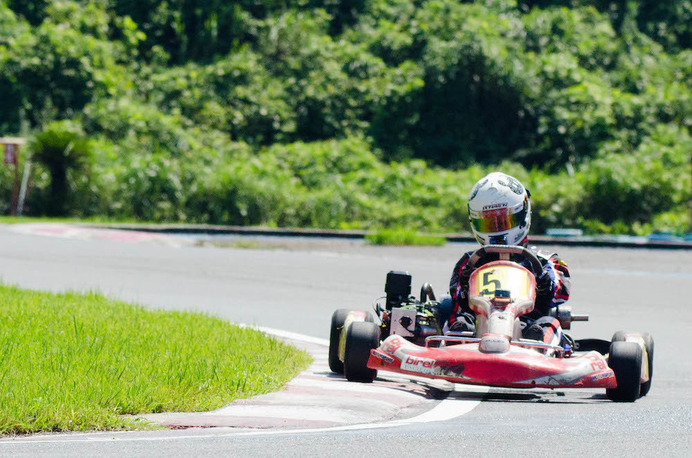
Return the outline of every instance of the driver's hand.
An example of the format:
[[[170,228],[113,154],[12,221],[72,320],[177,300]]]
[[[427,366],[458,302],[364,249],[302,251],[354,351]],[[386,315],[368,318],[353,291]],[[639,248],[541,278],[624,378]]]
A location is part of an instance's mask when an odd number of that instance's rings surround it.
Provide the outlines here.
[[[544,269],[541,274],[538,278],[536,284],[536,288],[538,295],[552,295],[553,291],[553,283],[548,271]]]
[[[472,268],[467,264],[462,268],[461,273],[461,277],[463,277],[465,285],[466,284],[468,284],[468,281],[470,277],[474,270],[473,268]]]

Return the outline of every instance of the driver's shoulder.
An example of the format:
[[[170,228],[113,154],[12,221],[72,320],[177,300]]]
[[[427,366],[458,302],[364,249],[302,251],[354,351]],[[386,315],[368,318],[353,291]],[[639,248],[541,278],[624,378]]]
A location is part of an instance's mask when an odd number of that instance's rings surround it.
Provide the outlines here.
[[[463,263],[469,260],[471,257],[476,251],[477,250],[471,250],[464,253],[463,254],[460,258],[458,262],[458,264],[461,263]]]

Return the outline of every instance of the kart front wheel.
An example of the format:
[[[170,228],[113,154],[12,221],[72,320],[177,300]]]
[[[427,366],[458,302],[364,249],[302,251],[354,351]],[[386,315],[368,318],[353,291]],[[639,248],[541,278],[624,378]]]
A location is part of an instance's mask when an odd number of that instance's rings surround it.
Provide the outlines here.
[[[642,359],[643,351],[639,344],[633,342],[615,341],[611,343],[608,358],[608,364],[615,374],[617,383],[617,387],[612,389],[606,389],[606,395],[610,400],[618,402],[633,402],[639,397],[640,389],[640,382]]]
[[[649,333],[644,333],[642,334],[638,334],[642,339],[644,343],[644,349],[646,352],[646,356],[649,379],[640,385],[640,397],[646,396],[650,389],[653,376],[654,346],[654,341],[652,337]],[[626,341],[628,333],[624,331],[618,331],[613,335],[612,340],[613,342],[620,341]]]
[[[343,374],[344,370],[343,362],[339,358],[339,343],[342,329],[345,321],[350,311],[347,309],[338,309],[333,313],[331,321],[328,360],[329,366],[332,371],[339,374]]]
[[[345,340],[345,355],[343,364],[345,377],[350,381],[356,381],[368,383],[372,382],[377,375],[377,371],[367,367],[367,363],[370,355],[370,351],[379,346],[380,332],[379,328],[374,322],[364,321],[362,322],[353,322],[347,329]]]
[[[647,395],[650,389],[653,376],[654,345],[654,341],[652,336],[648,333],[641,334],[645,344],[646,354],[647,352],[648,372],[649,378],[647,382],[642,383],[640,387],[640,396],[642,397]]]

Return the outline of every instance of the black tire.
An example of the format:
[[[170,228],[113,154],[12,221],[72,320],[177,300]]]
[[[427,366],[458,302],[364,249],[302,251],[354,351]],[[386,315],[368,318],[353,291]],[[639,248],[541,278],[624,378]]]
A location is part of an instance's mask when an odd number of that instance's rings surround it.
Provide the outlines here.
[[[330,369],[334,372],[342,375],[344,372],[343,362],[339,358],[339,342],[342,328],[347,317],[350,312],[348,309],[338,309],[333,313],[331,321],[330,336],[328,359]]]
[[[649,381],[640,384],[640,397],[646,396],[650,390],[653,374],[654,347],[654,343],[653,339],[649,333],[639,334],[644,341],[647,358],[647,364],[649,376]],[[628,333],[624,331],[618,331],[613,336],[612,341],[625,341]]]
[[[644,341],[647,355],[648,364],[649,380],[641,384],[640,389],[640,397],[646,396],[651,388],[651,384],[653,376],[654,347],[654,341],[652,337],[649,333],[643,333],[642,337]]]
[[[643,351],[639,344],[632,342],[615,341],[611,343],[608,360],[609,367],[614,371],[617,382],[617,387],[613,389],[606,389],[606,394],[609,399],[618,402],[633,402],[639,397],[640,389],[640,382],[642,358]]]
[[[631,334],[630,332],[622,331],[618,331],[614,333],[612,337],[611,342],[622,341],[626,341],[626,338],[627,334]]]
[[[380,330],[376,323],[364,321],[365,322],[353,322],[348,328],[346,335],[344,365],[344,372],[348,380],[369,383],[373,381],[377,375],[377,371],[367,367],[367,363],[370,355],[370,351],[379,346]]]

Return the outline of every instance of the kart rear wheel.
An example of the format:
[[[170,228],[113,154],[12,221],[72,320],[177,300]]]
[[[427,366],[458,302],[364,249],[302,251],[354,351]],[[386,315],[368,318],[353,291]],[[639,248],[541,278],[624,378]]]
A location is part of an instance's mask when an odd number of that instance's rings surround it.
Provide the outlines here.
[[[642,337],[644,341],[647,355],[648,365],[649,380],[641,384],[640,389],[640,397],[646,396],[651,388],[651,384],[653,376],[654,345],[654,341],[652,337],[649,333],[643,333]]]
[[[608,364],[615,374],[617,382],[617,387],[612,389],[606,389],[606,394],[609,399],[618,402],[633,402],[639,397],[640,389],[640,382],[642,358],[643,351],[639,344],[632,342],[615,341],[611,343],[608,360]]]
[[[640,388],[640,397],[646,396],[650,390],[653,374],[654,346],[654,342],[652,336],[648,333],[642,333],[644,334],[639,334],[644,341],[647,358],[647,364],[649,379],[647,382],[641,383]],[[622,331],[618,331],[613,336],[612,341],[626,341],[626,338],[629,333]]]
[[[328,359],[330,369],[334,372],[342,375],[344,371],[343,363],[339,358],[339,342],[342,328],[347,317],[350,312],[348,309],[338,309],[333,313],[331,321],[330,336]]]
[[[370,351],[379,346],[380,332],[379,327],[373,322],[364,321],[362,322],[353,322],[347,329],[345,345],[344,372],[348,380],[369,383],[373,381],[377,375],[377,371],[367,367],[367,363],[370,355]]]

